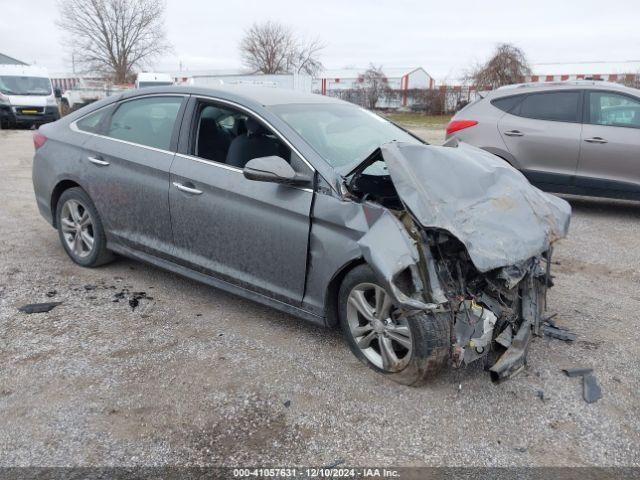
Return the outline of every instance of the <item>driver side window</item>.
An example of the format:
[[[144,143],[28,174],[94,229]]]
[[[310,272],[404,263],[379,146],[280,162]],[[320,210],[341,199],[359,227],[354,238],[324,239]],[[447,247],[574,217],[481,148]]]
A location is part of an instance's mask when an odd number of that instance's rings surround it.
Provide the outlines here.
[[[196,113],[195,128],[192,139],[191,154],[197,157],[242,169],[248,161],[256,158],[270,156],[278,156],[284,158],[287,162],[291,162],[292,152],[282,141],[263,124],[244,112],[225,105],[218,104],[211,102],[202,102],[197,106]]]

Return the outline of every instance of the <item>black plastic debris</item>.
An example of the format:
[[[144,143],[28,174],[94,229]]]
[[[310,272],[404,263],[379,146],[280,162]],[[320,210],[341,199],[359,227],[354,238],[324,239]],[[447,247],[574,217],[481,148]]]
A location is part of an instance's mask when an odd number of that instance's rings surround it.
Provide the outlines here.
[[[131,296],[129,300],[129,305],[132,309],[133,310],[138,307],[141,299],[144,299],[153,300],[153,298],[146,295],[146,292],[132,292]]]
[[[46,291],[46,296],[50,298],[51,298],[57,295],[57,290],[53,289],[55,290],[51,290],[47,292]]]
[[[542,401],[544,402],[545,401],[544,392],[543,390],[537,390],[536,393],[537,397]]]
[[[50,312],[54,308],[63,303],[61,302],[51,302],[47,303],[41,303],[24,305],[17,310],[27,314],[40,313]]]
[[[555,338],[563,341],[572,342],[576,340],[576,335],[568,330],[556,326],[548,325],[544,325],[543,329],[544,335],[550,337]]]
[[[97,288],[96,285],[88,284],[83,286],[86,291],[91,291],[96,289]]]
[[[584,367],[579,367],[575,368],[566,368],[561,370],[569,377],[575,377],[587,375],[592,373],[593,369],[592,368]]]
[[[134,310],[140,305],[140,300],[144,299],[149,300],[153,300],[153,297],[147,296],[146,292],[142,291],[138,292],[130,292],[128,288],[124,288],[119,292],[118,292],[113,295],[114,299],[111,301],[116,303],[120,301],[128,298],[128,303],[132,310]]]
[[[286,400],[284,403],[284,406],[287,408],[289,408],[291,404],[291,401],[290,400]]]
[[[588,374],[583,376],[583,396],[584,400],[588,403],[593,403],[602,398],[602,392],[596,378],[593,374]]]

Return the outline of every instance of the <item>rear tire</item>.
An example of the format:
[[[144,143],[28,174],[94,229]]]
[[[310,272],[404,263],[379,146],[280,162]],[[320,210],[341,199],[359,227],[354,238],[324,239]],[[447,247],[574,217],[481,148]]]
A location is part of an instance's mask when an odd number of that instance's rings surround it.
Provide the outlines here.
[[[446,313],[432,313],[422,312],[409,316],[399,316],[388,295],[368,265],[360,265],[348,273],[344,279],[339,292],[339,319],[343,333],[350,348],[357,358],[374,370],[401,384],[417,386],[433,378],[449,363],[450,351],[450,315]]]
[[[84,267],[96,267],[107,263],[113,260],[114,256],[106,247],[106,238],[100,217],[92,201],[85,191],[77,186],[63,192],[58,201],[56,208],[56,223],[61,243],[66,252],[74,262]]]

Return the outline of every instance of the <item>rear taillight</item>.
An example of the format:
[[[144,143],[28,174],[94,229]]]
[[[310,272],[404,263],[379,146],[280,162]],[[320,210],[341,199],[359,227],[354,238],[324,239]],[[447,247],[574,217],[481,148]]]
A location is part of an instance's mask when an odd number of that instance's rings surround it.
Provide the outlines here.
[[[47,140],[47,139],[48,138],[38,131],[33,132],[33,141],[35,149],[37,150],[43,146]]]
[[[447,125],[446,134],[448,135],[461,130],[474,126],[478,124],[478,122],[474,120],[453,120]]]

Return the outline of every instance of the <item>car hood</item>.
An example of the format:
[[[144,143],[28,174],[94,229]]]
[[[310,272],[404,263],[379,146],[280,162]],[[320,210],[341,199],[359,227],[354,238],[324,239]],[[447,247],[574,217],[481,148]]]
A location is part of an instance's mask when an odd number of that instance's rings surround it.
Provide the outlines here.
[[[553,242],[567,235],[572,208],[566,201],[546,193],[531,185],[523,175],[500,158],[470,145],[457,141],[445,146],[422,145],[391,142],[379,148],[401,201],[423,227],[447,230],[464,244],[475,267],[482,272],[523,262],[548,250]]]

